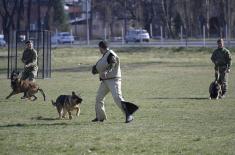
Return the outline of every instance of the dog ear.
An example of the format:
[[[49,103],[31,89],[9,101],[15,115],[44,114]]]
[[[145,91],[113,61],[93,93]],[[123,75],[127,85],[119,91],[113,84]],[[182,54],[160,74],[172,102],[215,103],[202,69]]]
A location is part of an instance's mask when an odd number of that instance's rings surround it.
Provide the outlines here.
[[[74,91],[72,91],[72,96],[75,96],[76,95]]]

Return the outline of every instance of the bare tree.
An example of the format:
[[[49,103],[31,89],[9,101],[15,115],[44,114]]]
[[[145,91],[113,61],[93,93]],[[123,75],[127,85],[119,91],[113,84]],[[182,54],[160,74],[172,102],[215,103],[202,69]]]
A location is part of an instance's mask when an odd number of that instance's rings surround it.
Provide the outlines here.
[[[20,30],[21,26],[21,21],[23,21],[24,17],[23,18],[24,12],[24,0],[20,0],[18,4],[17,2],[17,24],[16,29],[19,30]]]
[[[151,22],[152,23],[163,26],[163,31],[164,31],[166,35],[165,37],[175,37],[174,26],[173,20],[176,15],[176,6],[175,8],[177,1],[175,0],[150,0],[146,1],[143,1],[144,12],[143,13],[144,15],[145,27],[148,31],[150,27]]]
[[[30,30],[31,16],[31,10],[32,4],[32,0],[28,0],[27,9],[27,23],[25,27],[26,32],[28,30]]]
[[[156,1],[151,0],[149,1],[142,1],[143,11],[143,18],[144,28],[150,32],[150,24],[153,24],[154,22],[155,16],[156,18],[156,13],[155,9],[156,5]]]
[[[110,31],[110,36],[114,35],[113,34],[113,25],[116,20],[121,18],[122,14],[123,14],[124,10],[121,6],[122,2],[121,4],[120,1],[112,0],[101,0],[93,2],[93,8],[92,8],[94,12],[98,12],[99,15],[101,20],[103,23],[103,28],[108,28]]]
[[[167,29],[167,34],[168,34],[170,38],[174,38],[175,36],[172,29],[172,24],[174,12],[175,0],[161,0],[161,10],[162,10],[160,14],[161,17],[163,22]]]
[[[94,12],[99,12],[100,17],[103,22],[103,27],[107,27],[110,29],[111,37],[113,33],[113,26],[114,24],[117,20],[125,22],[124,23],[124,27],[125,31],[126,31],[128,23],[132,23],[131,26],[142,27],[144,26],[143,12],[142,2],[141,0],[95,0],[93,3],[95,7],[93,7],[94,11],[93,9]]]
[[[48,5],[44,21],[45,25],[45,29],[50,30],[52,22],[51,16],[50,15],[52,14],[53,0],[48,0]]]
[[[6,0],[2,0],[1,2],[2,4],[0,5],[1,9],[0,10],[0,14],[2,18],[2,24],[4,36],[5,36],[7,40],[8,39],[10,28],[15,29],[14,19],[14,15],[15,15],[17,8],[16,10],[17,6],[17,0],[11,1]]]

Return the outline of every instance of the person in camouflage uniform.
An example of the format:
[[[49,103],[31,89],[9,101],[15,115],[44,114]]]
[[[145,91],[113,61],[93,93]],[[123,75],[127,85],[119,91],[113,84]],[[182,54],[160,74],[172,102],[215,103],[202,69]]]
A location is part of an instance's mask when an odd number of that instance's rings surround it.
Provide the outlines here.
[[[29,40],[25,42],[26,48],[23,53],[22,59],[21,59],[25,66],[24,65],[24,69],[22,73],[21,80],[26,80],[26,79],[30,81],[35,81],[35,77],[37,76],[38,67],[37,62],[37,51],[33,48],[33,44],[32,41]],[[25,98],[25,93],[23,97],[22,98],[22,99]]]
[[[211,58],[212,61],[215,65],[214,70],[215,68],[215,78],[221,86],[222,90],[222,94],[221,98],[225,97],[226,93],[227,93],[228,81],[228,73],[230,72],[230,68],[232,63],[232,59],[230,51],[224,47],[224,43],[223,39],[218,39],[217,41],[218,47],[217,49],[213,51]]]
[[[38,67],[37,64],[37,51],[33,48],[33,44],[32,41],[26,41],[26,48],[23,53],[22,59],[22,63],[23,62],[25,66],[24,67],[24,72],[23,70],[21,79],[24,80],[28,79],[30,81],[34,81],[36,76],[37,76]]]

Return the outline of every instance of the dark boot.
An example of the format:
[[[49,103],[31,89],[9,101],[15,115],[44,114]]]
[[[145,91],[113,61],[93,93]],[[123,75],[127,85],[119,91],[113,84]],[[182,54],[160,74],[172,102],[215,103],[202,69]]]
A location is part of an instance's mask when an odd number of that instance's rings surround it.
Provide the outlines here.
[[[93,122],[103,122],[105,120],[98,120],[98,118],[96,118],[91,121]]]

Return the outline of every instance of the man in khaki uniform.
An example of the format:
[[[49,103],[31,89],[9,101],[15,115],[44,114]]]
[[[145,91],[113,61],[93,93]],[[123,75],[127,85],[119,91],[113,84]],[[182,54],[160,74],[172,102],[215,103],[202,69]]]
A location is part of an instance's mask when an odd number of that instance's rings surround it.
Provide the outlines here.
[[[132,114],[139,108],[134,104],[129,102],[126,102],[122,96],[121,85],[121,77],[120,60],[116,53],[108,48],[107,44],[104,40],[99,43],[99,48],[102,55],[103,53],[103,55],[93,67],[92,70],[93,75],[98,73],[101,82],[97,93],[96,100],[96,104],[95,108],[96,114],[96,118],[91,121],[96,122],[102,122],[107,119],[105,111],[104,103],[105,97],[109,92],[111,92],[114,100],[115,102],[125,115],[126,117],[126,123],[130,123],[133,119],[133,118]]]
[[[215,78],[221,86],[222,90],[222,94],[221,98],[224,98],[226,94],[228,85],[228,73],[230,72],[230,68],[232,63],[232,59],[230,51],[224,47],[224,43],[223,39],[218,39],[217,41],[218,47],[213,53],[211,57],[212,62],[215,64],[215,68],[214,66],[215,72]]]
[[[24,71],[23,69],[21,80],[26,80],[26,79],[30,81],[35,81],[35,78],[37,75],[38,68],[37,63],[37,51],[33,48],[33,44],[32,41],[28,40],[27,42],[26,40],[25,46],[26,44],[26,48],[23,53],[22,59],[21,59],[25,66],[24,67]],[[24,99],[25,97],[25,93],[24,96],[21,98]]]

